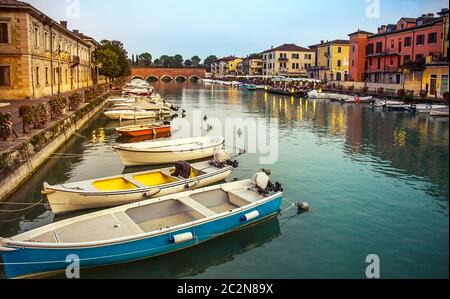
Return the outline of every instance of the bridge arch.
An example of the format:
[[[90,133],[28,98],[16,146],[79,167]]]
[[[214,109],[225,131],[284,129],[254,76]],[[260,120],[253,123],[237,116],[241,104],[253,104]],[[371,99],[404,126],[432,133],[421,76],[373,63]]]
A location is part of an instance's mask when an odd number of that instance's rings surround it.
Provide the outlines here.
[[[183,75],[179,75],[177,76],[176,76],[175,80],[178,82],[184,82],[188,80],[189,79],[185,76]]]
[[[200,80],[201,79],[200,77],[196,75],[193,75],[189,77],[189,81],[192,82],[196,82]]]
[[[169,75],[165,74],[167,75],[162,75],[160,79],[161,81],[165,82],[169,82],[173,81],[173,77]]]
[[[134,77],[133,75],[132,80],[137,79],[145,80],[144,79],[142,76],[138,75],[135,76]]]
[[[159,78],[158,77],[154,75],[151,75],[147,77],[146,80],[148,82],[155,82],[159,81]]]

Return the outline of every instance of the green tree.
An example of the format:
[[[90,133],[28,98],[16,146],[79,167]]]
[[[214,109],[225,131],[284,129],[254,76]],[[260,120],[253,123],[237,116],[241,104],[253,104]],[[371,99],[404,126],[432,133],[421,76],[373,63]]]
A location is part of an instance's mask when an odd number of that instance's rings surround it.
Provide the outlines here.
[[[152,64],[152,55],[149,53],[143,53],[138,56],[139,58],[139,66],[148,67],[150,67]]]
[[[173,57],[174,66],[172,67],[175,67],[179,68],[183,67],[183,63],[184,61],[183,57],[179,54],[178,54]]]
[[[160,59],[155,59],[153,63],[154,66],[160,67],[161,66],[161,62]]]
[[[207,57],[204,61],[204,66],[206,70],[210,72],[211,70],[211,66],[212,62],[213,62],[218,59],[217,58],[215,55],[211,55]]]
[[[192,64],[194,67],[198,67],[200,65],[201,59],[200,60],[199,56],[194,56],[191,58]]]
[[[193,63],[191,60],[187,59],[184,63],[185,66],[190,67],[194,64]]]
[[[108,49],[97,49],[95,53],[95,58],[97,63],[101,63],[103,65],[102,66],[99,71],[100,75],[102,75],[106,76],[110,78],[115,78],[120,77],[121,73],[120,65],[119,64],[118,57],[116,53]]]
[[[128,52],[126,51],[122,42],[114,40],[111,41],[107,40],[103,40],[100,42],[100,46],[98,49],[102,50],[107,49],[113,51],[117,56],[117,62],[120,68],[120,72],[119,77],[131,75],[131,68],[130,63],[128,57]]]
[[[169,58],[171,58],[167,55],[163,55],[159,58],[160,64],[163,67],[167,67],[165,68],[169,67]]]

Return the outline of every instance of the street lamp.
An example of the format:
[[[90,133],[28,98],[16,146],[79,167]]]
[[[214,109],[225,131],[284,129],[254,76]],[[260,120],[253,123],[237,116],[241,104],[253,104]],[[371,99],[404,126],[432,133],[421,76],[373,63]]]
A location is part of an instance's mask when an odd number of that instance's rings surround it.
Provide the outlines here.
[[[95,75],[96,73],[95,81],[95,85],[98,85],[99,71],[100,68],[102,68],[102,63],[92,63],[91,66],[91,68],[95,69]]]

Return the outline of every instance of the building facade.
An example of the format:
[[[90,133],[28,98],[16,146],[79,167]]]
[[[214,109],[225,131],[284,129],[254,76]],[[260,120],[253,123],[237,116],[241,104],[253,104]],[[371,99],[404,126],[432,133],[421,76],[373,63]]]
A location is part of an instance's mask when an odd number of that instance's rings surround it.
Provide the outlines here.
[[[315,65],[316,57],[315,51],[311,49],[298,46],[294,44],[285,44],[278,47],[267,50],[262,53],[263,57],[263,76],[271,76],[300,77],[308,77],[307,69]]]
[[[239,67],[240,67],[242,63],[242,59],[234,56],[229,56],[217,60],[212,63],[211,66],[211,76],[219,78],[224,77],[228,75],[239,75]]]
[[[255,76],[261,76],[263,73],[263,62],[262,55],[258,55],[256,56],[249,56],[243,59],[242,66],[242,70],[244,75]]]
[[[308,68],[308,73],[310,78],[326,81],[347,81],[349,77],[349,40],[334,40],[332,41],[328,42],[321,41],[321,43],[310,47],[316,51],[316,61],[314,66]]]
[[[437,16],[431,13],[425,14],[418,18],[402,18],[396,24],[384,25],[378,28],[378,32],[374,34],[364,31],[360,31],[350,34],[350,80],[360,82],[403,85],[404,89],[416,91],[427,90],[430,96],[440,97],[444,92],[448,92],[448,31],[445,35],[446,22],[448,22],[448,9],[444,9]]]
[[[2,0],[0,4],[0,99],[31,99],[54,95],[65,92],[75,90],[93,85],[93,56],[97,43],[92,38],[86,37],[77,31],[69,31],[66,21],[56,22],[29,4],[21,1],[11,0]]]

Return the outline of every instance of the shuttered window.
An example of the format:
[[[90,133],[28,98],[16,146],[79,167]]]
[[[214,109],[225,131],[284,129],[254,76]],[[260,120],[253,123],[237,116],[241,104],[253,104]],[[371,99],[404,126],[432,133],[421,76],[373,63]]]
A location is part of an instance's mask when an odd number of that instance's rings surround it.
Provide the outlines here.
[[[8,66],[0,66],[0,86],[10,86],[10,67]]]
[[[8,23],[0,23],[0,43],[9,43],[9,36]]]

